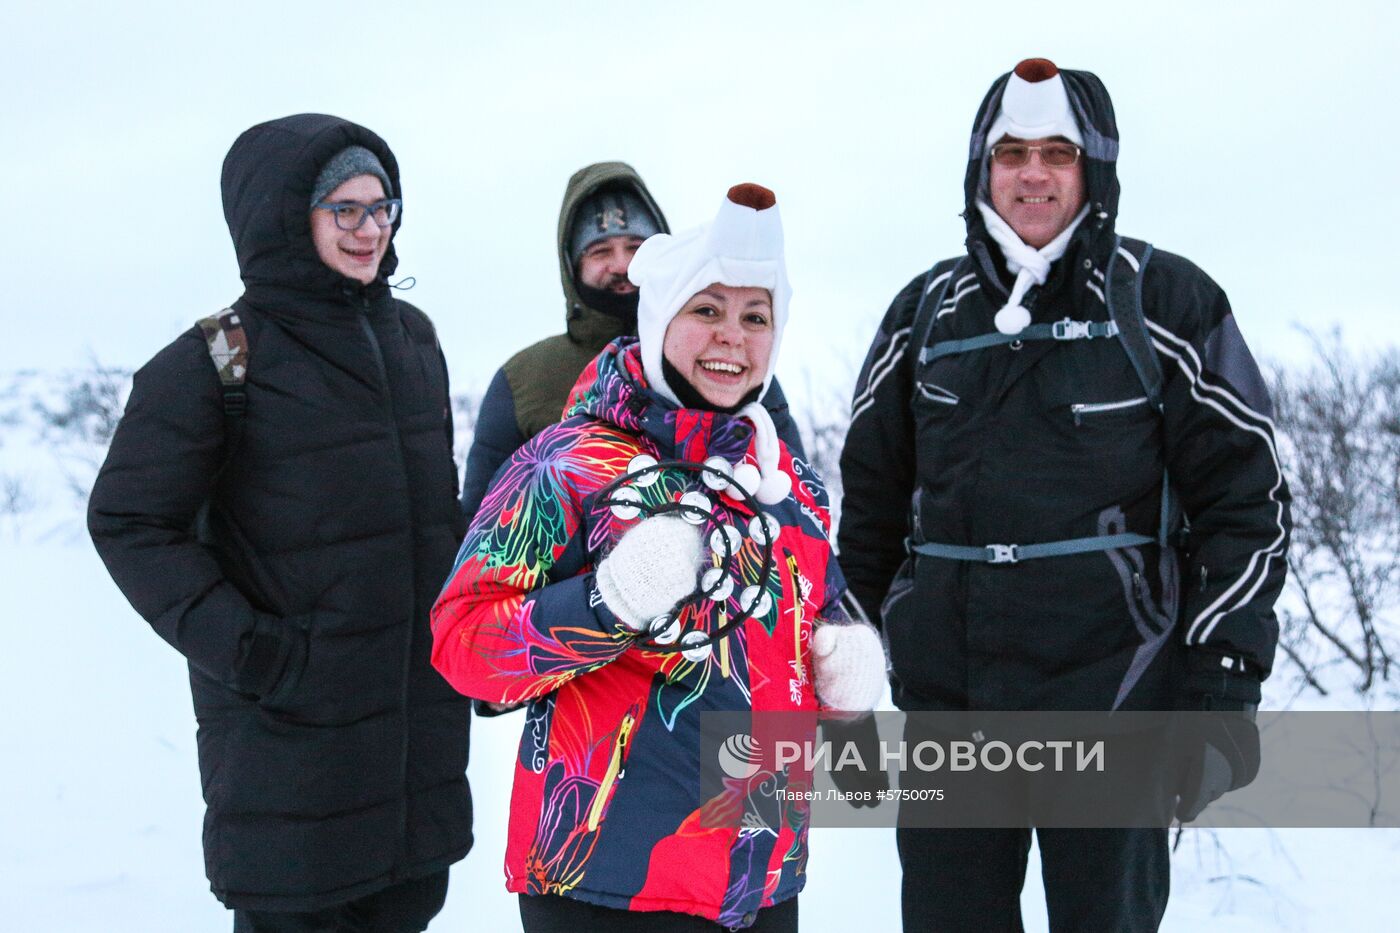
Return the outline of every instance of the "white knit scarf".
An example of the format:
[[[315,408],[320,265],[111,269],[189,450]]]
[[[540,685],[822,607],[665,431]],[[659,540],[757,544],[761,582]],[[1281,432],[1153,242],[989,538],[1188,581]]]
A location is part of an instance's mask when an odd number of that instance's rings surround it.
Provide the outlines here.
[[[1031,321],[1031,315],[1020,303],[1027,291],[1034,285],[1045,284],[1054,261],[1062,257],[1076,228],[1088,213],[1089,207],[1086,203],[1070,224],[1047,245],[1038,250],[1027,245],[1010,226],[987,202],[979,198],[977,206],[982,215],[989,234],[1001,248],[1008,269],[1016,278],[1006,305],[997,312],[994,321],[998,331],[1004,334],[1019,334]]]

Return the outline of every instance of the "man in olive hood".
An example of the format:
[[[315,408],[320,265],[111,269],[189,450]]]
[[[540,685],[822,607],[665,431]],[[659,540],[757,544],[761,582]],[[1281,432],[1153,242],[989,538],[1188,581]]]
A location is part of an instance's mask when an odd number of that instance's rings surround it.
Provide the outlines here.
[[[461,506],[470,523],[497,471],[516,449],[548,425],[559,421],[570,390],[581,372],[614,338],[636,334],[638,294],[626,275],[633,254],[648,236],[671,231],[661,210],[636,171],[624,162],[599,162],[580,169],[569,180],[559,215],[557,237],[561,279],[566,303],[566,332],[537,342],[515,354],[497,371],[482,400],[462,487]],[[763,399],[778,432],[793,451],[803,450],[780,388],[775,382]]]

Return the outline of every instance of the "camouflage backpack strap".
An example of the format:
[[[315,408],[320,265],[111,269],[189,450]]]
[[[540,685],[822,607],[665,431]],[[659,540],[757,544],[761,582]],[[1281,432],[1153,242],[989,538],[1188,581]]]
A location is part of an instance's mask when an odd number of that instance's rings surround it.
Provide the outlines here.
[[[235,309],[227,308],[217,314],[201,319],[198,323],[205,337],[209,354],[219,376],[225,414],[231,417],[240,417],[246,409],[246,393],[244,388],[247,374],[248,352],[248,340],[239,313]]]
[[[249,340],[239,312],[231,308],[226,308],[216,314],[199,320],[198,324],[205,338],[209,354],[220,380],[220,386],[225,423],[224,466],[228,463],[241,438],[247,401],[245,387],[249,357]]]

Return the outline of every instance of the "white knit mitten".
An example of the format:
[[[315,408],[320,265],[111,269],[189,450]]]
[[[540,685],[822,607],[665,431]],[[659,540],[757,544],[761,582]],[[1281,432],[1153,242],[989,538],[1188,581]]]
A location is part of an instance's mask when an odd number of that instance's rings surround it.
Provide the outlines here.
[[[878,703],[886,682],[886,658],[880,635],[871,625],[858,623],[848,624],[825,623],[817,625],[812,640],[815,674],[815,691],[823,704],[831,709],[853,712],[867,712],[873,710]]]
[[[622,536],[609,555],[600,562],[596,571],[596,583],[604,602],[625,626],[634,631],[642,631],[652,619],[664,613],[695,590],[701,555],[700,533],[695,527],[676,515],[661,515],[645,519]]]

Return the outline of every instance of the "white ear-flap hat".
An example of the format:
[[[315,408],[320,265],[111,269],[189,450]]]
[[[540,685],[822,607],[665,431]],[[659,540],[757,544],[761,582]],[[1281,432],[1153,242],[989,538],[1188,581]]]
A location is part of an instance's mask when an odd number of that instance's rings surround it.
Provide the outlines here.
[[[770,386],[788,314],[791,292],[786,273],[781,219],[774,192],[755,183],[732,186],[711,223],[677,234],[658,234],[646,239],[629,264],[628,277],[639,289],[638,328],[644,372],[652,389],[679,406],[679,400],[665,379],[662,364],[665,335],[670,322],[691,297],[711,284],[764,288],[770,292],[773,315],[773,344],[762,386],[764,394]],[[778,470],[779,447],[770,416],[759,402],[752,402],[738,413],[754,422],[760,479],[757,490],[749,489],[762,503],[772,504],[785,498],[790,488],[790,479]],[[752,478],[740,468],[735,477]]]
[[[1063,80],[1056,65],[1047,58],[1025,59],[1016,66],[1003,93],[999,112],[986,137],[987,150],[1007,135],[1026,140],[1061,136],[1082,147],[1083,141]]]
[[[731,188],[711,223],[674,235],[660,233],[647,239],[637,251],[628,268],[628,277],[639,289],[638,327],[644,370],[651,388],[679,405],[679,401],[665,380],[661,364],[665,333],[672,319],[693,295],[714,283],[735,287],[760,287],[768,290],[772,301],[774,332],[773,347],[762,390],[769,388],[788,311],[790,292],[785,268],[781,219],[773,191],[755,184],[742,184]]]

